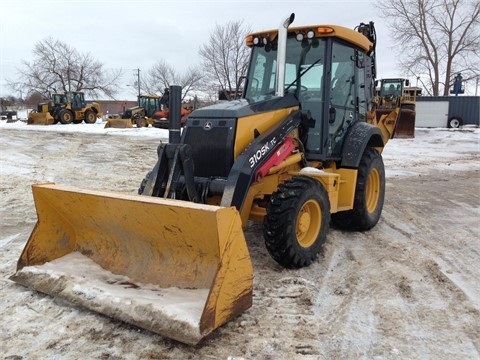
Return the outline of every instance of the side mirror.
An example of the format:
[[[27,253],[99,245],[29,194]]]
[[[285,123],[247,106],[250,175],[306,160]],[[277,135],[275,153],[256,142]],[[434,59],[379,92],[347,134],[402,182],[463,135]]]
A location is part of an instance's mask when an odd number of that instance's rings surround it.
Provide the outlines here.
[[[405,86],[410,86],[410,83],[408,79],[406,79],[405,82]]]

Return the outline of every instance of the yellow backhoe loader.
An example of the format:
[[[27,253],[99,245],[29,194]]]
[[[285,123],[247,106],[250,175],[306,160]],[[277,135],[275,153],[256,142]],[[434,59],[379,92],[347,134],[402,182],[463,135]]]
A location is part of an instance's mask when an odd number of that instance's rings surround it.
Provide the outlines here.
[[[377,118],[375,96],[375,32],[373,23],[361,23],[355,30],[333,25],[290,27],[294,19],[293,13],[277,29],[253,33],[246,38],[246,45],[251,48],[251,58],[241,98],[195,110],[189,115],[185,128],[180,132],[181,87],[170,86],[170,123],[169,142],[158,146],[158,161],[141,183],[137,195],[86,190],[51,184],[39,184],[32,186],[38,221],[20,257],[13,279],[36,290],[64,298],[74,303],[188,344],[196,344],[215,329],[248,309],[252,304],[252,265],[243,230],[250,220],[263,222],[265,245],[274,260],[286,268],[302,268],[315,261],[325,242],[331,220],[339,228],[361,231],[370,230],[379,220],[384,202],[385,175],[381,152],[393,134],[397,117],[394,111]]]
[[[168,105],[168,91],[166,91],[162,97],[151,95],[142,95],[138,96],[138,105],[134,107],[126,109],[126,111],[122,114],[121,118],[115,119],[108,119],[105,128],[130,128],[134,125],[137,127],[147,127],[154,124],[153,116],[158,111],[162,110],[162,106]]]
[[[68,92],[64,94],[53,94],[50,101],[38,104],[37,111],[33,111],[28,114],[27,124],[44,125],[55,124],[59,122],[63,124],[78,123],[84,122],[91,124],[96,122],[97,118],[103,115],[100,108],[100,105],[96,102],[86,103],[83,92]]]

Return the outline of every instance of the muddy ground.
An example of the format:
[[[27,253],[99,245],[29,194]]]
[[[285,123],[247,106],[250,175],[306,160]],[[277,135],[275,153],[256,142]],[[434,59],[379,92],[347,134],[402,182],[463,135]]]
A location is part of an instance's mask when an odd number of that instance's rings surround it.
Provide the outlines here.
[[[8,279],[15,272],[16,262],[35,223],[36,216],[30,189],[31,183],[48,181],[85,188],[135,193],[144,174],[154,165],[158,139],[108,135],[26,131],[2,128],[0,132],[0,359],[358,359],[480,359],[480,151],[478,129],[469,138],[473,144],[467,152],[450,157],[435,154],[445,151],[445,135],[436,140],[434,130],[419,130],[415,139],[390,141],[384,154],[387,171],[386,199],[382,217],[376,228],[364,233],[352,233],[331,229],[322,255],[312,266],[299,270],[284,270],[270,258],[263,244],[260,225],[250,224],[246,234],[254,268],[253,307],[215,332],[197,347],[188,346],[30,290]],[[409,148],[422,149],[422,142],[428,145],[424,154],[405,156]],[[460,132],[448,134],[448,141],[454,144],[464,140]]]

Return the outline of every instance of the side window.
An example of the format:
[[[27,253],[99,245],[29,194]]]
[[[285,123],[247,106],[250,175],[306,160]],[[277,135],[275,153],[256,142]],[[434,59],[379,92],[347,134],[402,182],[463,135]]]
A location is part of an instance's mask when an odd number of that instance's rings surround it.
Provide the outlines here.
[[[274,91],[275,87],[276,72],[276,61],[272,61],[266,56],[274,56],[275,52],[271,52],[267,55],[259,53],[256,53],[253,60],[255,63],[254,68],[255,70],[249,76],[249,84],[246,95],[247,98],[253,99],[257,97]]]
[[[329,136],[328,149],[327,154],[333,156],[339,156],[341,153],[344,139],[348,128],[351,122],[355,120],[356,106],[355,98],[356,94],[355,81],[355,49],[342,44],[335,42],[332,45],[332,60],[331,77],[330,100],[330,111],[331,117],[329,120],[328,132]]]
[[[259,92],[263,87],[264,86],[263,82],[264,76],[266,57],[259,55],[256,59],[256,63],[255,67],[256,71],[253,75],[253,84],[252,88],[254,89],[255,93]]]
[[[349,108],[354,108],[354,101],[353,103],[354,95],[354,50],[343,45],[335,43],[333,45],[332,67],[331,78],[331,105]]]
[[[359,114],[359,120],[364,121],[366,120],[367,107],[368,107],[366,94],[367,86],[366,87],[365,61],[364,60],[365,56],[362,52],[358,51],[357,54],[357,75],[355,83],[356,83],[357,89],[358,108]]]

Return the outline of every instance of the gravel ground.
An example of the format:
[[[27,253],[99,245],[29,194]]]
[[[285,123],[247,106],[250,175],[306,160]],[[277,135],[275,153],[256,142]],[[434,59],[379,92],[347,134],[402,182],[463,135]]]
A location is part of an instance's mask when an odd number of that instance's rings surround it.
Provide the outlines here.
[[[196,347],[188,346],[31,290],[8,280],[16,268],[16,262],[35,223],[36,216],[30,188],[31,183],[48,181],[85,188],[135,193],[143,176],[154,165],[158,138],[135,136],[113,136],[109,133],[97,134],[56,131],[38,131],[29,127],[1,125],[0,130],[0,339],[0,358],[7,359],[270,359],[480,359],[480,354],[480,185],[480,162],[479,129],[450,130],[442,129],[417,129],[415,139],[395,139],[389,142],[383,155],[388,176],[384,212],[377,226],[369,232],[355,233],[331,229],[322,256],[310,267],[298,270],[284,270],[271,259],[264,247],[260,225],[252,223],[245,232],[254,268],[253,307],[216,331]]]

